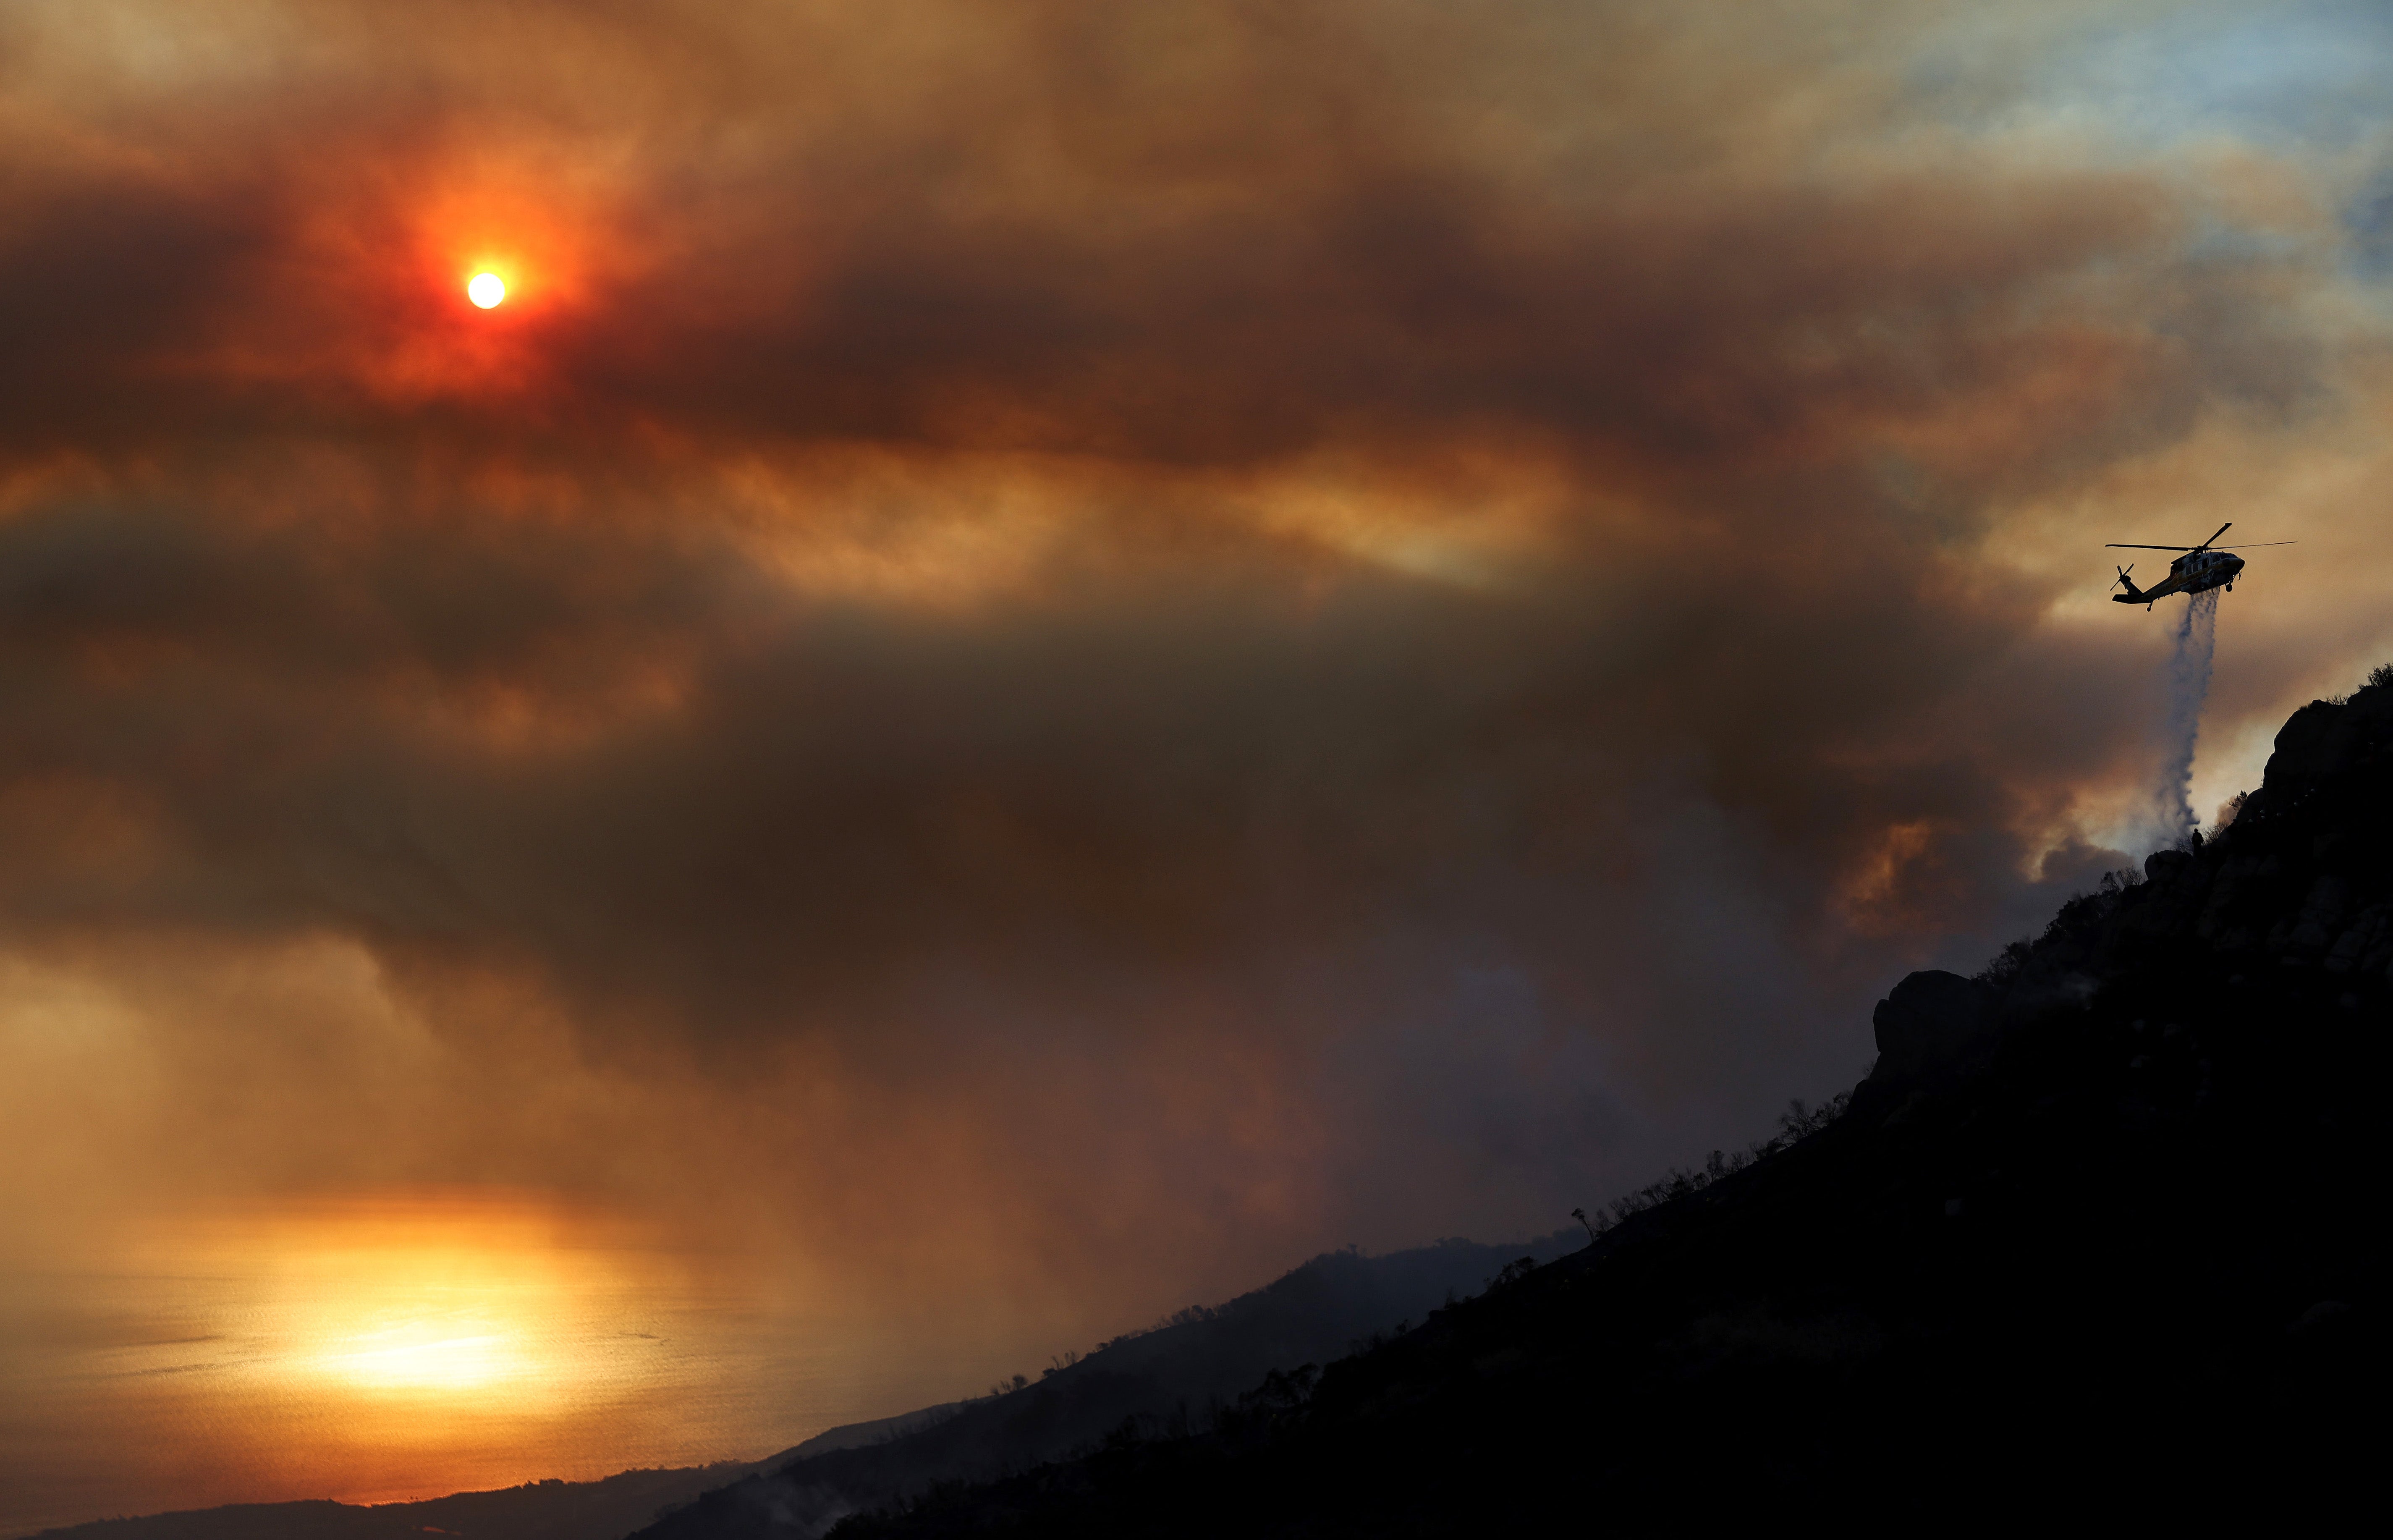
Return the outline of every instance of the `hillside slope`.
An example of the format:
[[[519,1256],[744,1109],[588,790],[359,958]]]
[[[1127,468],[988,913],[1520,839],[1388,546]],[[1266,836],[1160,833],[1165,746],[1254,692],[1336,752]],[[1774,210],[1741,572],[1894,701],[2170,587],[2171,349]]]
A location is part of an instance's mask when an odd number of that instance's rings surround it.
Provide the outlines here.
[[[1325,1255],[1216,1310],[1187,1312],[1157,1329],[1122,1338],[1019,1388],[957,1406],[902,1435],[815,1455],[804,1446],[762,1465],[758,1473],[660,1519],[640,1540],[739,1540],[817,1535],[848,1513],[945,1481],[995,1475],[1062,1455],[1137,1418],[1150,1425],[1197,1426],[1271,1370],[1348,1352],[1360,1338],[1416,1321],[1456,1294],[1474,1292],[1524,1248],[1558,1255],[1568,1242],[1559,1235],[1528,1247],[1484,1246],[1458,1240],[1374,1258],[1345,1251]]]
[[[1092,1455],[842,1524],[841,1540],[959,1535],[1467,1535],[1558,1519],[1630,1533],[1796,1523],[1877,1533],[2043,1527],[2103,1516],[2141,1527],[2313,1529],[2328,1504],[2366,1498],[2384,1360],[2383,1104],[2393,913],[2393,684],[2375,684],[2344,703],[2313,703],[2285,724],[2261,790],[2206,848],[2152,856],[2145,878],[2072,901],[2038,940],[2010,949],[1978,979],[1915,973],[1877,1008],[1878,1063],[1837,1121],[1742,1171],[1683,1180],[1674,1199],[1628,1218],[1594,1244],[1308,1378],[1275,1378],[1212,1430],[1183,1438],[1120,1437]]]

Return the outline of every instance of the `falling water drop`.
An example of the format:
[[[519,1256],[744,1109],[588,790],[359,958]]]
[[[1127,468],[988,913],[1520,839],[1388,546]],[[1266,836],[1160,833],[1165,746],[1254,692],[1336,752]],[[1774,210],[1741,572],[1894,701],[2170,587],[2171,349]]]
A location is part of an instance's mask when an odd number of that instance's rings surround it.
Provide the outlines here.
[[[2215,589],[2190,597],[2174,634],[2163,681],[2164,707],[2160,725],[2162,758],[2153,798],[2154,814],[2163,845],[2173,849],[2187,844],[2200,824],[2190,802],[2190,783],[2200,720],[2212,673],[2218,594]]]

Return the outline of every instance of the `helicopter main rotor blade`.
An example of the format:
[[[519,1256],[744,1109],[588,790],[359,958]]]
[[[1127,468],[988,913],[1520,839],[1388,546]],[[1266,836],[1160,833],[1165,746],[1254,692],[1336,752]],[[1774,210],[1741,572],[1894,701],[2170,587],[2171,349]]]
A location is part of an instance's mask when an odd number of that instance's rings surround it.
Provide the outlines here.
[[[2240,543],[2236,546],[2217,546],[2211,549],[2223,550],[2240,550],[2288,545],[2300,542],[2297,541],[2286,541],[2288,542]]]
[[[2172,551],[2185,551],[2200,549],[2169,545],[2139,544],[2124,542],[2107,542],[2105,548],[2119,549],[2153,549]]]
[[[2231,527],[2231,521],[2223,525],[2200,545],[2192,549],[2199,550],[2206,549]]]

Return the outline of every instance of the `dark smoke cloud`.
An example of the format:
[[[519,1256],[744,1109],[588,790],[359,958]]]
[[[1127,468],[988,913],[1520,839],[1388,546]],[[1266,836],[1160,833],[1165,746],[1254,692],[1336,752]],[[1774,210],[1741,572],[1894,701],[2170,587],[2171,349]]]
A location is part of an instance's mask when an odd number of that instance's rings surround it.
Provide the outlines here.
[[[357,947],[386,998],[487,1076],[482,1090],[414,1068],[392,1103],[227,1155],[221,1184],[458,1176],[609,1183],[644,1202],[739,1178],[762,1194],[698,1205],[727,1232],[798,1234],[845,1287],[918,1268],[929,1226],[998,1278],[1133,1300],[1334,1241],[1533,1226],[1721,1142],[1866,1064],[1866,1002],[1908,965],[1971,962],[2125,855],[2086,807],[2144,785],[2146,658],[2066,615],[2085,571],[2020,557],[2007,539],[2228,422],[2294,436],[2361,389],[2298,303],[2334,285],[2333,222],[2297,196],[2255,204],[2230,167],[1965,128],[1912,66],[1942,13],[1567,7],[1091,7],[415,8],[227,6],[79,33],[52,7],[7,22],[0,293],[35,297],[0,311],[1,910],[12,947],[76,966],[171,945],[203,972],[317,943]],[[217,1106],[301,1105],[346,1072],[293,1010]],[[163,986],[140,1009],[177,1077],[218,1081]],[[553,1071],[592,1100],[509,1136],[509,1098]],[[458,285],[486,255],[521,268],[510,307],[471,313]],[[457,1132],[389,1131],[449,1107]],[[2296,674],[2242,687],[2256,713]],[[2066,46],[2060,11],[2021,34]]]

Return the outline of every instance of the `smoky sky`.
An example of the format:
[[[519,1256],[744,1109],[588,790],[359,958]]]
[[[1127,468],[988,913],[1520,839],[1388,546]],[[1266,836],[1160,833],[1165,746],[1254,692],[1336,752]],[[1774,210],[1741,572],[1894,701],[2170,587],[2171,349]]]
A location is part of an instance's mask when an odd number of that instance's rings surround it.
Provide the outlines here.
[[[27,977],[86,981],[118,1013],[39,1062],[153,1133],[99,1147],[101,1121],[26,1114],[44,1159],[102,1216],[161,1188],[206,1195],[410,1180],[569,1184],[777,1251],[835,1293],[925,1279],[922,1235],[965,1249],[987,1286],[1075,1290],[1109,1307],[1247,1282],[1320,1246],[1543,1229],[1865,1069],[1868,1004],[1909,966],[1970,965],[2138,849],[2125,817],[2151,774],[2158,619],[2100,602],[2104,540],[2192,541],[2225,517],[2305,542],[2222,609],[2216,750],[2366,664],[2387,634],[2360,479],[2383,411],[2383,294],[2366,257],[2385,134],[2365,81],[2325,79],[2311,117],[2213,68],[2232,8],[1944,7],[1512,4],[14,7],[0,37],[0,928]],[[462,281],[490,263],[511,275],[506,306],[473,311]],[[2117,39],[2147,34],[2170,69],[2119,74]]]

